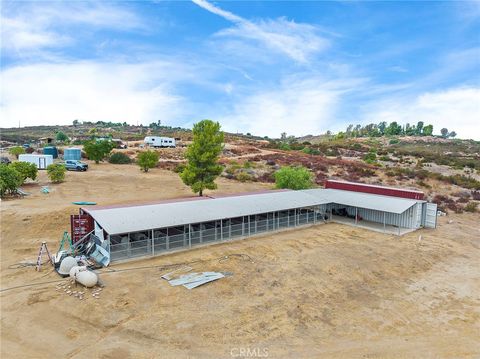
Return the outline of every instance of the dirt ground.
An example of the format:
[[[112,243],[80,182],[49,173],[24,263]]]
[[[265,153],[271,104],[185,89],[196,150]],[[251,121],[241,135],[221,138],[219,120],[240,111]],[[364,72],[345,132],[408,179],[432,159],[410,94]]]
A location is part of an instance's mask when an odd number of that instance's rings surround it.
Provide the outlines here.
[[[3,201],[1,205],[1,358],[63,357],[68,358],[243,358],[247,357],[290,358],[439,358],[480,357],[480,217],[477,213],[440,217],[437,230],[422,230],[400,237],[391,236],[336,224],[325,224],[220,244],[143,260],[114,265],[99,274],[105,286],[99,300],[87,295],[83,302],[54,289],[60,278],[47,267],[39,274],[32,267],[18,268],[15,264],[23,261],[34,262],[41,242],[45,240],[54,251],[64,231],[69,229],[69,215],[79,211],[70,201],[94,201],[101,205],[128,202],[142,202],[192,195],[174,173],[156,169],[144,174],[132,165],[92,164],[87,173],[68,172],[65,184],[49,185],[51,194],[41,194],[40,187],[47,184],[45,173],[41,172],[39,182],[23,187],[31,195],[23,199]],[[169,271],[165,266],[187,262],[196,271],[214,270],[232,272],[231,276],[192,290],[181,287],[172,287],[159,276]],[[258,183],[241,183],[220,179],[218,193],[245,192],[269,187]],[[12,288],[17,286],[44,283],[35,286]]]

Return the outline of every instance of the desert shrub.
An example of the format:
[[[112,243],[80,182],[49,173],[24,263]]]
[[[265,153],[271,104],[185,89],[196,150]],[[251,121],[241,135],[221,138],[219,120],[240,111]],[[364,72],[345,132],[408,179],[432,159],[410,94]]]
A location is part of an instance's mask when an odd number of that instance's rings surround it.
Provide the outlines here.
[[[400,142],[398,139],[394,138],[392,139],[390,139],[389,143],[390,145],[397,144]]]
[[[464,175],[455,174],[457,175],[448,176],[444,176],[448,182],[459,186],[464,188],[471,189],[480,190],[480,181],[477,180],[471,177],[468,177]]]
[[[185,165],[186,164],[182,163],[180,164],[179,164],[175,167],[173,171],[176,173],[180,173],[183,172],[184,168],[185,170]]]
[[[388,155],[384,155],[380,157],[379,160],[384,161],[391,161],[391,159]]]
[[[149,168],[154,168],[157,164],[159,159],[159,155],[157,152],[150,150],[140,152],[137,158],[137,163],[144,172],[148,172]]]
[[[472,191],[471,193],[473,200],[475,200],[480,201],[480,191]]]
[[[241,182],[244,182],[253,180],[253,177],[251,175],[244,171],[239,171],[235,176],[236,179]]]
[[[108,162],[114,164],[128,164],[132,162],[132,161],[129,156],[124,153],[120,152],[115,152],[110,156]]]
[[[279,149],[287,151],[291,150],[291,149],[290,145],[286,143],[283,143],[279,145]]]
[[[66,167],[64,165],[60,164],[56,163],[58,164],[52,164],[47,167],[47,173],[50,180],[54,183],[59,183],[64,181],[66,171]]]
[[[313,185],[313,180],[311,172],[309,172],[307,168],[301,166],[299,167],[295,167],[285,166],[280,169],[274,174],[275,178],[276,187],[281,188],[297,190],[311,188]]]
[[[367,154],[364,155],[363,159],[366,163],[370,163],[371,164],[376,162],[376,160],[377,156],[375,151],[374,150],[370,150]]]
[[[246,161],[245,163],[244,161],[243,168],[248,169],[252,168],[253,167],[253,163],[249,161]]]
[[[5,164],[0,164],[0,195],[3,199],[3,197],[8,194],[14,194],[18,188],[22,183],[22,175],[16,170],[10,166]]]
[[[431,186],[427,183],[421,180],[417,182],[418,185],[426,188],[431,188]]]
[[[305,148],[305,144],[304,146],[303,144],[294,142],[290,144],[290,148],[293,150],[303,150]]]
[[[467,212],[473,212],[471,213],[477,212],[478,203],[476,202],[474,202],[470,201],[464,208],[464,210]]]
[[[22,178],[22,185],[28,177],[33,180],[37,179],[36,178],[38,173],[38,169],[36,165],[32,163],[24,162],[15,162],[10,164],[10,167],[14,169],[18,172],[19,172]]]
[[[456,213],[462,213],[463,211],[463,207],[458,204],[454,202],[451,202],[446,205],[446,206],[448,209]]]
[[[9,154],[14,155],[18,160],[18,158],[20,154],[24,154],[26,152],[24,148],[20,146],[16,146],[9,149]]]
[[[314,155],[319,155],[321,154],[319,150],[315,148],[307,147],[306,147],[301,151],[307,154]]]

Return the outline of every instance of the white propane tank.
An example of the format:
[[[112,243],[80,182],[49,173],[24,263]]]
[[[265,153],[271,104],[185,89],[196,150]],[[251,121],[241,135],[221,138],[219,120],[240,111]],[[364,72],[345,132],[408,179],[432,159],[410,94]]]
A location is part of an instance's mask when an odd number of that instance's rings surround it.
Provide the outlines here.
[[[87,270],[87,266],[74,266],[70,271],[70,277],[74,278],[76,281],[88,288],[92,287],[96,285],[98,281],[98,277],[94,272]]]
[[[76,276],[79,272],[87,270],[87,267],[85,266],[75,266],[70,269],[69,275],[72,279],[76,279]]]

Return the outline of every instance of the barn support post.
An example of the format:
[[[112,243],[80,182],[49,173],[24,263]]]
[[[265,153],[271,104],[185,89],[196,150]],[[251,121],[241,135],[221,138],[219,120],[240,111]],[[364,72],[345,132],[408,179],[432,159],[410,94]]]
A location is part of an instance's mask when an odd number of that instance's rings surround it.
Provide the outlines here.
[[[183,247],[186,247],[187,243],[187,235],[186,231],[187,227],[185,224],[183,227]]]
[[[217,241],[218,239],[217,231],[217,227],[218,221],[215,221],[215,239],[213,240]]]
[[[221,240],[223,240],[223,220],[224,219],[220,220],[220,232]]]
[[[294,209],[294,227],[298,226],[297,225],[298,220],[297,215],[297,209]]]
[[[131,248],[130,237],[130,233],[128,233],[127,236],[128,240],[127,247],[127,257],[130,257],[131,255]]]
[[[398,234],[400,237],[401,233],[401,226],[400,228],[401,222],[401,218],[400,216],[402,215],[397,214],[398,222]]]
[[[386,231],[386,214],[384,211],[383,216],[383,228],[385,234]]]
[[[355,225],[359,224],[358,223],[358,209],[359,208],[355,207]]]
[[[318,206],[314,206],[313,209],[314,214],[314,218],[313,221],[315,225],[317,221],[317,211],[318,209],[319,211]]]
[[[245,225],[245,220],[244,222],[245,217],[243,215],[242,217],[242,229],[241,236],[244,237],[244,231],[245,233],[244,229]]]
[[[203,236],[202,227],[202,223],[200,223],[199,226],[199,239],[200,243],[203,243]]]
[[[169,250],[169,228],[167,228],[166,241],[166,250]]]
[[[192,245],[191,242],[191,236],[192,228],[190,223],[188,226],[189,229],[188,234],[189,243],[189,247],[190,249]]]
[[[229,230],[228,228],[229,232],[229,240],[231,239],[232,231],[232,221],[230,218],[228,221],[229,225]]]
[[[249,214],[248,219],[248,234],[250,237],[251,233],[251,226],[250,217],[251,217]]]
[[[257,227],[258,217],[259,216],[255,215],[254,224],[254,234],[258,233],[257,232]]]
[[[151,233],[151,242],[152,256],[156,255],[155,254],[155,248],[154,235],[154,231],[152,228]]]

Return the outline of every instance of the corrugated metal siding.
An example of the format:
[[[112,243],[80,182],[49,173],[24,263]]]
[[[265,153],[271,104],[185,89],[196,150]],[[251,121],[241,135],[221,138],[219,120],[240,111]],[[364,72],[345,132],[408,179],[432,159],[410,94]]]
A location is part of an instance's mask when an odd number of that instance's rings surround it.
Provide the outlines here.
[[[396,214],[387,212],[372,210],[370,209],[358,208],[358,214],[363,220],[372,222],[383,223],[385,217],[385,225],[392,225],[404,228],[414,229],[420,227],[418,220],[418,214],[419,206],[421,212],[421,204],[416,204],[404,212],[400,214]],[[355,207],[347,207],[344,205],[334,203],[327,205],[328,212],[329,210],[334,209],[346,208],[349,215],[355,216]]]
[[[410,190],[400,189],[388,187],[358,183],[338,181],[326,180],[325,183],[325,189],[336,189],[356,192],[360,192],[374,194],[397,197],[406,198],[412,199],[423,200],[424,196],[424,192]]]

